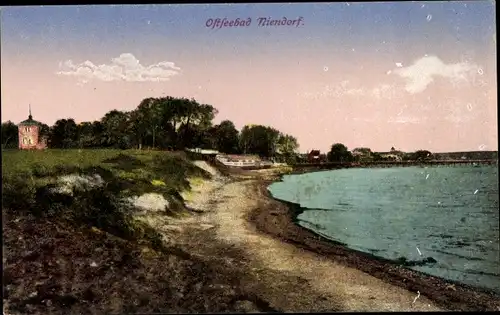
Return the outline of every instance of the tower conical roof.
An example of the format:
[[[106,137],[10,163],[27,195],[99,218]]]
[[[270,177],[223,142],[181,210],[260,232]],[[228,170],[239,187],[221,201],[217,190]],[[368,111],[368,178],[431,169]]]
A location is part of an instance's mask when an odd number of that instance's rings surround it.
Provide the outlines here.
[[[31,105],[29,105],[29,114],[28,119],[21,122],[17,125],[40,125],[43,124],[35,120],[33,120],[31,112]]]

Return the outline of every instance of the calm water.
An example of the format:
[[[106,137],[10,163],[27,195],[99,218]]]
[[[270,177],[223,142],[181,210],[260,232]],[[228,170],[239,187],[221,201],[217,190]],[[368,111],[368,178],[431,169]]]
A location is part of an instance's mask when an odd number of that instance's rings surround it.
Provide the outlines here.
[[[299,204],[306,209],[298,218],[299,224],[331,239],[342,242],[355,249],[390,259],[404,257],[408,260],[420,261],[427,257],[435,258],[436,263],[411,268],[433,275],[491,289],[500,292],[500,275],[498,170],[497,166],[470,167],[466,166],[402,167],[373,169],[349,169],[285,176],[282,182],[272,184],[269,189],[275,198]]]

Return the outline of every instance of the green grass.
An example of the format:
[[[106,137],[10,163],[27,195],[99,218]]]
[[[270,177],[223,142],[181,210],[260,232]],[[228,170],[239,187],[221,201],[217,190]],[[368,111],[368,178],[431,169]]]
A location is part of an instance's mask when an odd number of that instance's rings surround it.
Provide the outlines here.
[[[174,189],[181,190],[188,189],[187,177],[208,177],[207,173],[192,165],[181,153],[175,153],[156,151],[122,150],[103,149],[99,150],[47,150],[41,151],[7,150],[2,151],[2,179],[8,181],[22,176],[28,183],[32,181],[45,183],[50,179],[66,174],[79,173],[91,173],[94,169],[97,173],[101,170],[110,171],[114,176],[137,183],[148,182],[151,189],[160,186],[164,189]],[[161,181],[165,185],[157,185]]]
[[[189,178],[209,178],[210,174],[193,165],[182,153],[152,151],[95,149],[97,150],[79,150],[51,150],[37,151],[3,150],[2,155],[2,169],[3,209],[20,215],[29,214],[57,219],[65,219],[77,224],[93,226],[126,239],[148,239],[158,242],[160,237],[149,227],[134,219],[121,201],[127,197],[152,192],[161,194],[169,201],[171,205],[166,213],[172,215],[185,211],[181,192],[190,191]],[[58,177],[68,174],[80,174],[84,175],[99,174],[106,182],[105,186],[88,191],[75,193],[74,197],[62,196],[54,196],[48,189],[56,184]]]

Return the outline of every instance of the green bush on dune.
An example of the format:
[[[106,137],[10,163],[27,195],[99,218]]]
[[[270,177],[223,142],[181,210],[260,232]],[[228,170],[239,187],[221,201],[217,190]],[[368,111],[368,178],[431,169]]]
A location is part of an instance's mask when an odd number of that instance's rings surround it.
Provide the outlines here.
[[[210,178],[210,174],[194,165],[183,155],[156,151],[118,150],[69,150],[19,151],[3,151],[2,168],[3,210],[20,215],[31,215],[69,221],[73,224],[84,225],[97,228],[125,239],[146,241],[158,248],[161,243],[161,236],[147,225],[134,219],[132,206],[124,202],[125,198],[154,192],[162,195],[169,201],[170,215],[185,210],[180,192],[190,189],[188,177]],[[61,184],[61,178],[69,180],[73,174],[77,178],[99,178],[103,184],[72,191],[71,195],[58,191]]]

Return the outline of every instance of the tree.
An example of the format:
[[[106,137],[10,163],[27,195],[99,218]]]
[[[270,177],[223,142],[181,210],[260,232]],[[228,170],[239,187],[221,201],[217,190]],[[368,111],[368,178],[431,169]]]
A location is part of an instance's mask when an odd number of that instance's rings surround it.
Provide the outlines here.
[[[166,97],[159,100],[162,102],[162,122],[163,126],[170,125],[169,131],[170,130],[169,134],[171,141],[171,145],[175,148],[181,147],[180,143],[178,133],[179,128],[185,114],[185,108],[183,105],[186,99],[175,98],[171,97]]]
[[[165,124],[169,123],[164,121],[164,102],[160,99],[156,98],[154,99],[150,99],[149,106],[145,117],[145,121],[148,126],[147,128],[148,134],[151,138],[151,144],[153,148],[157,148],[157,141],[158,137],[162,130],[165,130]]]
[[[280,133],[278,138],[276,147],[276,151],[280,156],[280,160],[288,163],[292,163],[296,162],[297,158],[296,150],[297,150],[299,146],[296,138],[290,135],[286,134]]]
[[[224,120],[219,124],[213,127],[213,130],[211,131],[212,141],[216,149],[221,152],[230,154],[234,154],[239,152],[239,133],[234,124],[234,123],[228,120]]]
[[[240,144],[242,149],[244,153],[248,153],[255,154],[265,157],[270,157],[275,155],[277,142],[280,132],[274,128],[261,125],[248,125],[243,127],[240,136]]]
[[[129,119],[128,132],[131,137],[131,141],[138,149],[142,149],[143,144],[154,146],[156,135],[156,129],[161,123],[161,116],[154,112],[155,111],[154,107],[158,100],[154,98],[146,98],[139,104],[137,108],[129,113]],[[153,139],[152,143],[147,143],[148,138],[151,134]]]
[[[290,135],[286,134],[280,133],[278,137],[276,148],[276,151],[282,154],[289,155],[295,153],[295,152],[298,148],[298,142],[296,138]]]
[[[212,125],[212,121],[217,113],[217,111],[213,106],[206,104],[200,104],[194,99],[186,100],[188,99],[182,99],[181,105],[180,116],[182,122],[178,132],[180,139],[178,142],[178,148],[195,147],[200,143],[195,143],[196,136],[197,134],[206,132]]]
[[[213,106],[206,104],[200,104],[194,99],[167,97],[158,98],[147,98],[142,101],[136,109],[130,113],[130,132],[134,146],[141,148],[143,144],[150,145],[154,147],[159,146],[165,148],[174,147],[180,149],[187,147],[193,147],[207,144],[205,138],[212,126],[212,121],[217,113],[217,111]]]
[[[10,149],[17,148],[19,144],[18,143],[18,127],[13,123],[14,122],[8,121],[1,124],[1,139],[2,149]]]
[[[350,152],[346,146],[340,143],[337,143],[332,145],[331,150],[327,153],[327,158],[329,162],[350,162],[354,161],[352,153]]]
[[[120,148],[124,149],[130,147],[130,137],[127,133],[128,125],[128,114],[124,112],[116,110],[113,110],[105,114],[101,121],[104,130],[103,135],[104,145],[108,147]]]
[[[104,128],[103,124],[99,121],[96,121],[92,122],[92,141],[91,146],[94,147],[101,147],[105,143],[104,134],[105,129]]]
[[[409,159],[415,161],[420,161],[431,160],[432,158],[432,154],[430,151],[424,150],[419,150],[415,152],[410,154]]]
[[[77,131],[78,137],[77,135],[78,147],[81,148],[85,148],[92,147],[93,143],[94,143],[93,126],[91,122],[81,122],[77,127]]]
[[[74,148],[78,146],[77,138],[78,140],[77,126],[73,118],[67,119],[60,119],[56,121],[54,125],[50,128],[50,132],[48,140],[49,147],[54,148]]]
[[[372,155],[372,158],[374,162],[376,162],[383,161],[384,159],[380,153],[376,152],[375,151]]]
[[[50,135],[50,128],[47,124],[41,123],[39,126],[39,138],[41,139],[43,138],[48,139],[48,138]]]

